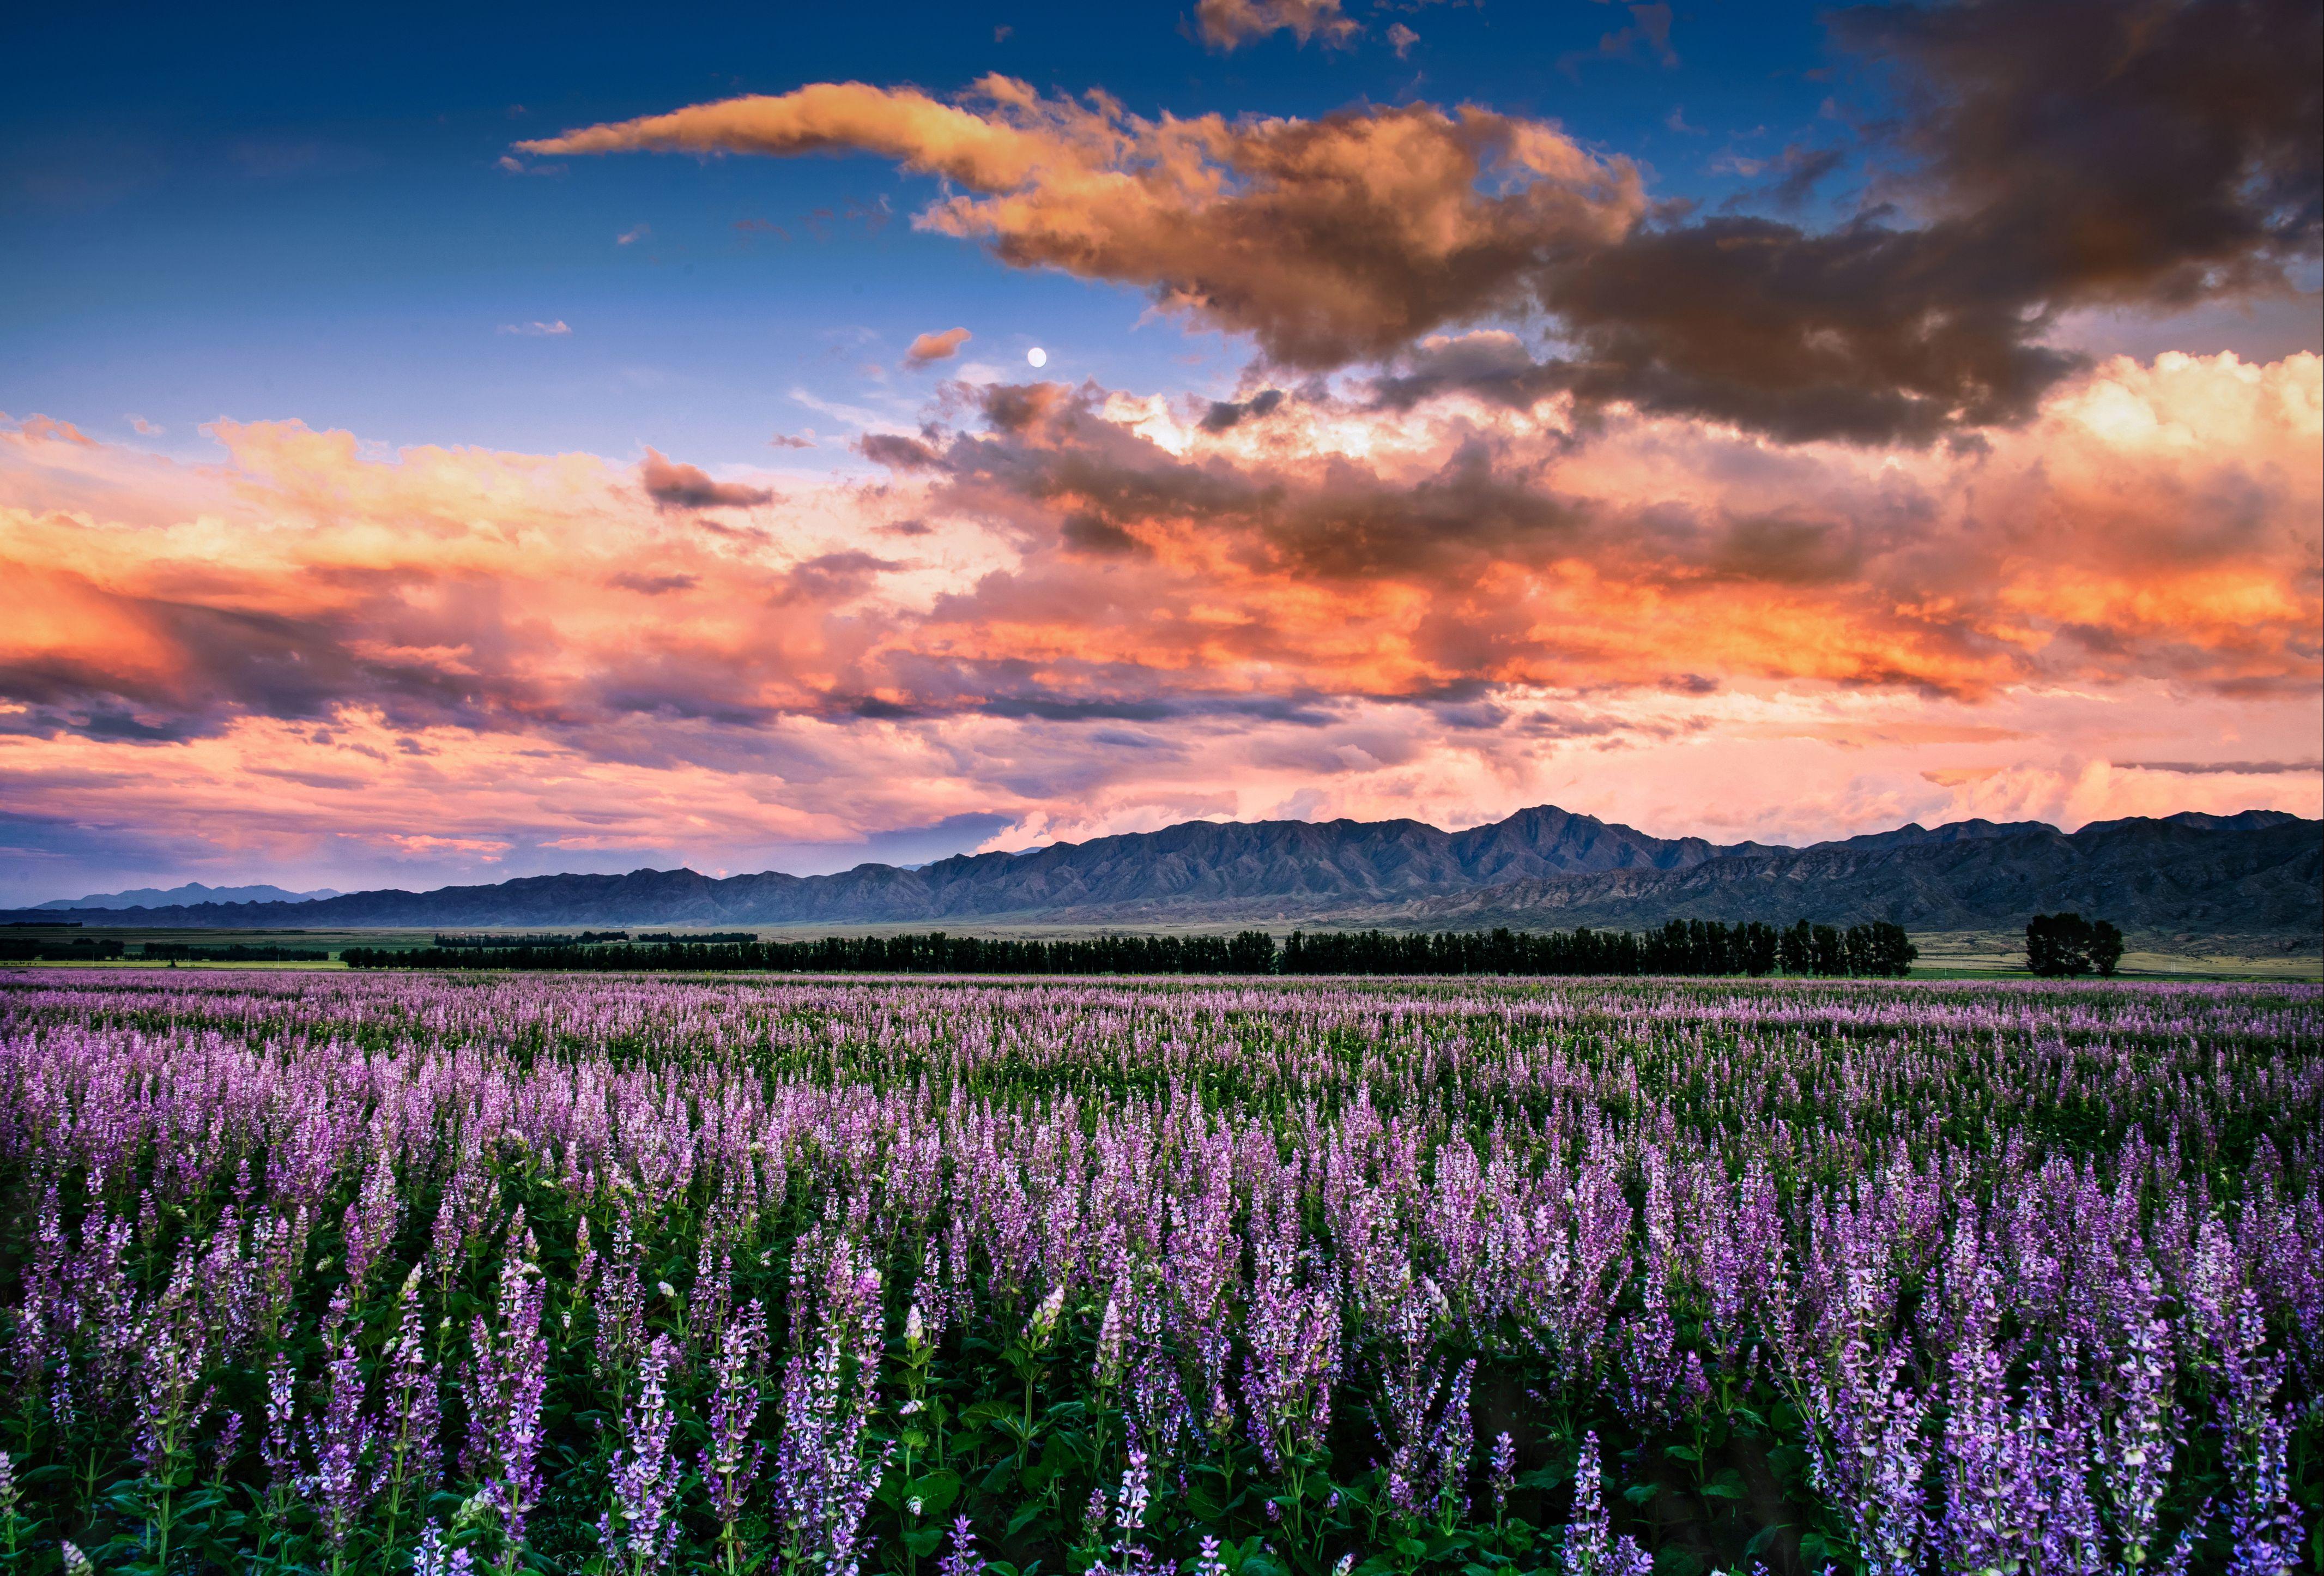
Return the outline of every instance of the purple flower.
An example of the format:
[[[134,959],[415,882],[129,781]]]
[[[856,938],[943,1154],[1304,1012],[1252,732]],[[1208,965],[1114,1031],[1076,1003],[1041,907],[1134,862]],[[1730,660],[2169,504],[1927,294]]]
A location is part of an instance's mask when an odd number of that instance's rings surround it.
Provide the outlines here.
[[[479,1480],[481,1505],[498,1517],[502,1537],[501,1569],[512,1576],[524,1542],[527,1518],[542,1492],[537,1461],[541,1444],[548,1347],[542,1326],[545,1291],[535,1244],[519,1211],[512,1224],[501,1269],[496,1322],[489,1323],[480,1316],[474,1321],[466,1391],[469,1412],[468,1471]]]
[[[826,1576],[856,1576],[861,1558],[861,1525],[893,1445],[869,1451],[863,1442],[867,1424],[878,1406],[877,1378],[882,1347],[879,1278],[861,1264],[852,1245],[844,1238],[834,1244],[821,1286],[819,1324],[811,1358],[803,1350],[791,1359],[784,1376],[781,1431],[772,1477],[774,1507],[788,1568],[810,1560],[820,1563]],[[816,1314],[801,1306],[797,1314],[803,1324]]]
[[[718,1350],[712,1366],[712,1392],[707,1420],[710,1442],[700,1459],[712,1511],[721,1523],[720,1556],[731,1571],[741,1569],[742,1553],[737,1527],[744,1514],[751,1488],[762,1470],[767,1452],[752,1438],[761,1405],[767,1337],[764,1304],[753,1299],[741,1318],[730,1321],[718,1334]]]
[[[349,1541],[383,1481],[376,1459],[380,1442],[376,1428],[364,1413],[365,1393],[355,1330],[348,1322],[349,1297],[344,1289],[334,1299],[323,1330],[326,1356],[320,1415],[309,1418],[306,1430],[309,1468],[300,1487],[315,1507],[331,1553],[333,1572],[343,1568]]]
[[[411,1576],[468,1576],[474,1568],[472,1554],[466,1548],[447,1549],[439,1525],[432,1519],[426,1524],[414,1559]]]
[[[1564,1530],[1559,1545],[1560,1569],[1566,1576],[1647,1576],[1654,1561],[1628,1535],[1615,1537],[1602,1492],[1598,1440],[1594,1432],[1586,1434],[1575,1471],[1572,1518]]]
[[[621,1421],[621,1441],[609,1467],[609,1507],[598,1523],[601,1547],[616,1568],[636,1576],[663,1569],[673,1553],[678,1528],[673,1513],[679,1468],[669,1447],[675,1423],[665,1389],[676,1349],[666,1334],[655,1334],[641,1370],[639,1392]]]
[[[968,1517],[964,1514],[955,1517],[951,1528],[951,1550],[939,1562],[940,1576],[982,1576],[987,1562],[977,1551],[975,1540]]]

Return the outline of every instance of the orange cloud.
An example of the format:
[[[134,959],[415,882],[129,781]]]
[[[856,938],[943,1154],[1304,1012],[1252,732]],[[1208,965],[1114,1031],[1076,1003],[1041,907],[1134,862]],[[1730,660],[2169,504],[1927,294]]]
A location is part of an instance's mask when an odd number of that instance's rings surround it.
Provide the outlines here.
[[[1597,158],[1551,124],[1466,106],[1450,113],[1428,105],[1370,108],[1315,120],[1137,117],[1104,94],[1047,98],[1021,81],[994,75],[980,80],[964,106],[946,105],[914,89],[832,83],[706,104],[521,144],[531,152],[601,153],[639,150],[790,155],[849,148],[872,152],[966,189],[923,210],[915,225],[941,233],[990,240],[1003,260],[1148,287],[1167,307],[1209,326],[1253,333],[1272,357],[1312,368],[1387,353],[1439,325],[1521,305],[1523,271],[1558,249],[1605,244],[1627,232],[1645,208],[1637,172],[1627,160]]]
[[[716,863],[768,840],[831,840],[973,812],[1009,815],[1024,837],[1199,814],[1411,814],[1450,823],[1550,797],[1665,831],[1804,836],[1947,813],[2117,814],[2128,806],[2317,809],[2320,604],[2324,365],[2310,355],[2256,367],[2227,356],[2113,362],[2062,387],[2025,426],[1965,452],[1777,445],[1729,429],[1617,411],[1583,425],[1563,395],[1521,406],[1455,389],[1393,413],[1317,391],[1232,407],[1050,385],[990,390],[954,427],[933,427],[885,479],[711,478],[696,466],[425,446],[388,453],[293,423],[218,424],[219,462],[199,466],[25,426],[0,435],[0,574],[23,593],[0,629],[0,781],[13,812],[200,828],[239,847],[355,848],[461,869],[542,848],[658,851]],[[405,845],[411,804],[429,806],[430,848]],[[699,512],[747,495],[748,517]]]
[[[956,327],[945,331],[923,333],[914,338],[906,352],[908,360],[917,365],[951,358],[973,336],[965,327]]]
[[[1906,111],[1865,129],[1887,202],[1827,231],[1727,210],[1698,217],[1648,206],[1634,164],[1587,152],[1553,124],[1466,106],[1364,106],[1318,118],[1136,115],[1102,91],[1063,98],[995,74],[948,104],[914,89],[831,83],[706,104],[520,144],[539,153],[870,152],[954,187],[915,217],[920,228],[987,241],[1003,262],[1133,285],[1200,326],[1250,334],[1269,363],[1309,371],[1383,362],[1383,398],[1404,401],[1463,374],[1437,364],[1425,341],[1449,326],[1549,320],[1552,347],[1537,358],[1519,342],[1483,380],[1507,399],[1566,392],[1595,405],[1707,418],[1797,441],[1915,442],[2026,420],[2081,362],[2044,340],[2061,312],[2094,306],[2185,307],[2281,289],[2324,247],[2324,180],[2313,85],[2324,69],[2324,25],[2309,0],[2192,0],[2155,11],[2097,5],[1859,7],[1833,14],[1833,41],[1899,81]],[[1206,38],[1223,48],[1274,31],[1341,39],[1351,26],[1331,0],[1204,0],[1196,15]],[[1633,5],[1635,27],[1605,41],[1618,53],[1643,41],[1669,60],[1667,6]],[[1847,158],[1830,148],[1801,159],[1769,198],[1780,206]]]
[[[1291,32],[1302,45],[1320,36],[1328,44],[1345,44],[1360,31],[1358,24],[1342,14],[1340,0],[1201,0],[1196,8],[1196,26],[1204,42],[1225,51],[1278,32]]]

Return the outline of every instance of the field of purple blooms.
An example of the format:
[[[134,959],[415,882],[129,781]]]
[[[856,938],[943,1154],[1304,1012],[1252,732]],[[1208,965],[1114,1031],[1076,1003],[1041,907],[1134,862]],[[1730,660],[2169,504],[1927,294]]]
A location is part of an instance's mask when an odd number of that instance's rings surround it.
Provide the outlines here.
[[[12,1571],[776,1571],[836,1576],[1337,1576],[1773,1572],[2252,1572],[2316,1569],[2324,1527],[2324,990],[2270,987],[1597,981],[961,981],[24,971],[0,973],[0,1561]]]

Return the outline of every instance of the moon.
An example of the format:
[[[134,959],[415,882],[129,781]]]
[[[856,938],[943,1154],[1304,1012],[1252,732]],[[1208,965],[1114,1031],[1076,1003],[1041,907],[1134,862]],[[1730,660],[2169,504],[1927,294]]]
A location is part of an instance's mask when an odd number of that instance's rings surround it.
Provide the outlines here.
[[[1031,366],[1038,369],[1046,365],[1047,355],[1045,349],[1036,346],[1027,352],[1027,360]]]

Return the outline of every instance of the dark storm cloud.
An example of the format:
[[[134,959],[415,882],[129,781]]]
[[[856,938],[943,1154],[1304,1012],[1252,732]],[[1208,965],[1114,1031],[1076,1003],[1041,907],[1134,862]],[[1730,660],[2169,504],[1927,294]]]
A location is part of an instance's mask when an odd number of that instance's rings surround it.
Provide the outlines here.
[[[1281,390],[1268,389],[1241,401],[1213,401],[1199,424],[1202,430],[1213,434],[1229,430],[1246,419],[1265,417],[1280,405],[1286,396]]]
[[[864,436],[857,445],[858,450],[868,459],[893,469],[910,470],[932,467],[938,463],[938,456],[927,444],[905,435],[872,433]]]
[[[2177,309],[2210,297],[2282,287],[2285,263],[2319,253],[2324,11],[2298,0],[2201,0],[2173,5],[2052,0],[2048,3],[1858,8],[1832,19],[1837,41],[1893,74],[1906,111],[1875,134],[1906,164],[1895,192],[1926,221],[1907,226],[1892,208],[1830,232],[1742,215],[1639,227],[1618,243],[1539,271],[1535,293],[1579,352],[1522,368],[1496,364],[1471,373],[1479,392],[1506,401],[1557,391],[1736,424],[1792,440],[1926,441],[1952,430],[2021,420],[2076,359],[2038,343],[2058,310],[2091,304]],[[1462,382],[1415,358],[1379,389],[1392,405]],[[1794,157],[1770,198],[1793,204],[1840,161],[1831,151]]]
[[[771,502],[772,491],[742,484],[716,482],[697,466],[671,461],[650,447],[640,470],[641,485],[658,508],[668,510],[697,510],[719,507],[753,507]]]

